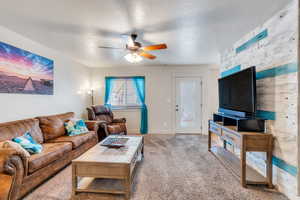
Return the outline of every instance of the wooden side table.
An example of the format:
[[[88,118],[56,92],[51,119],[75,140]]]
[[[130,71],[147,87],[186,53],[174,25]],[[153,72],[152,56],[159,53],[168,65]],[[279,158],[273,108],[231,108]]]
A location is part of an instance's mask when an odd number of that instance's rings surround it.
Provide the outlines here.
[[[209,121],[208,144],[208,149],[216,158],[220,160],[223,165],[232,172],[235,177],[239,178],[242,186],[246,187],[247,184],[262,185],[266,185],[270,188],[273,188],[272,179],[272,163],[273,141],[273,137],[271,134],[254,132],[238,132],[236,126],[225,126],[220,122],[215,122],[211,120]],[[267,157],[266,164],[266,177],[263,176],[250,166],[246,164],[246,152],[266,152]],[[238,147],[240,150],[240,159],[235,155],[227,150],[227,142],[233,145]],[[222,147],[216,146],[212,146],[212,134],[215,134],[217,137],[221,138],[224,142]]]

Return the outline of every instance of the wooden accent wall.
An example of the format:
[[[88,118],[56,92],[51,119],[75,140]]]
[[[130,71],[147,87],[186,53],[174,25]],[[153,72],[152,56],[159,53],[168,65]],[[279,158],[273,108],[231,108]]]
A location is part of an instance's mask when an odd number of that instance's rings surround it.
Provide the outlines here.
[[[266,118],[270,119],[267,123],[267,129],[275,138],[275,144],[273,162],[274,182],[278,189],[291,198],[295,197],[297,192],[298,158],[297,154],[298,148],[298,51],[298,2],[295,0],[263,24],[259,26],[239,40],[233,46],[222,53],[221,58],[221,72],[220,76],[228,75],[232,71],[236,71],[238,66],[242,70],[251,66],[256,66],[257,74],[257,92],[258,114]],[[259,153],[252,153],[247,155],[253,167],[259,166],[257,169],[262,172],[265,165],[266,155]],[[239,149],[234,148],[235,153],[239,153]]]

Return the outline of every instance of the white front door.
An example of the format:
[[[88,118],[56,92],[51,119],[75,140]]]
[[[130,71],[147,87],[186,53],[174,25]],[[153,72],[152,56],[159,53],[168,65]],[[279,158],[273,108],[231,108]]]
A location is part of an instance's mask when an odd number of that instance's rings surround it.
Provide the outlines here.
[[[176,124],[175,128],[176,133],[201,133],[202,125],[202,119],[201,115],[202,113],[201,109],[202,105],[201,98],[202,91],[201,82],[201,77],[176,77],[176,102],[175,106],[176,116]]]

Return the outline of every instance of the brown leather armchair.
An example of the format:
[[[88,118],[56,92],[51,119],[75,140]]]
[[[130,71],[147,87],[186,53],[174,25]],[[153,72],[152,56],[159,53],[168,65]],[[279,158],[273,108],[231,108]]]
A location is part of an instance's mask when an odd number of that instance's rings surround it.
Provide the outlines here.
[[[89,108],[87,108],[88,114],[88,119],[94,121],[100,121],[100,126],[98,134],[100,140],[112,134],[114,134],[127,135],[126,120],[126,118],[124,118],[114,119],[114,116],[111,109],[107,106],[101,105],[96,105],[98,106],[93,106]]]

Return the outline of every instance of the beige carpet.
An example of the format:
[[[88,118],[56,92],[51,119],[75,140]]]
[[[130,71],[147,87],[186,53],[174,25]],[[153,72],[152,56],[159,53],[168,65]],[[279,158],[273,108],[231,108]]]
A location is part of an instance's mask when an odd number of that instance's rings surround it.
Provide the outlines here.
[[[252,187],[248,189],[243,189],[238,182],[219,162],[214,156],[207,152],[207,137],[203,136],[181,135],[176,136],[158,135],[148,135],[145,139],[145,159],[139,166],[134,180],[133,191],[131,199],[134,200],[286,200],[287,198],[277,192],[265,190],[261,187]],[[68,167],[46,182],[26,197],[25,200],[67,200],[71,198],[71,169],[69,165]],[[92,194],[83,196],[79,199],[108,200],[122,200],[123,196],[113,196]]]

